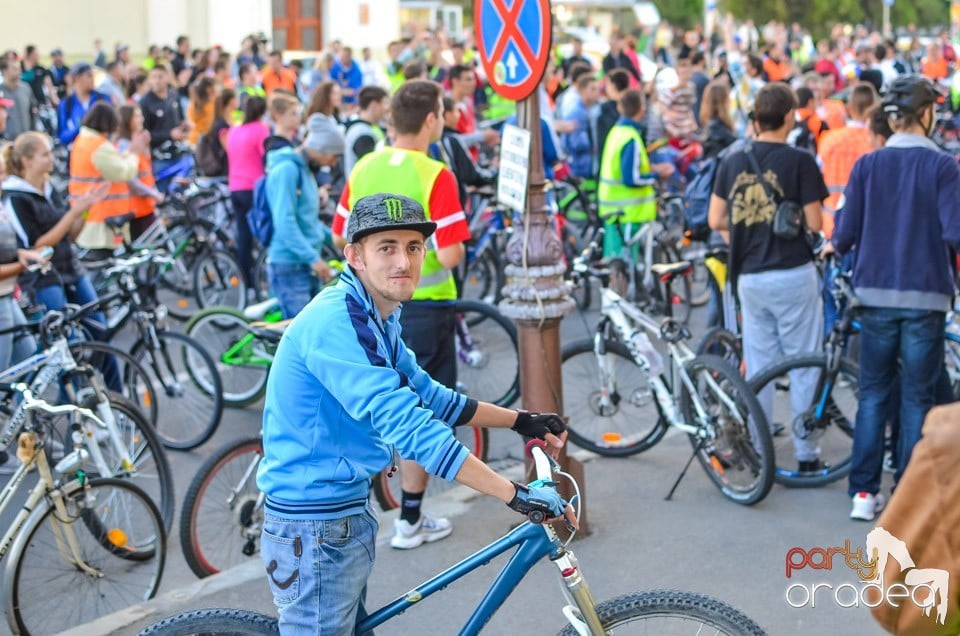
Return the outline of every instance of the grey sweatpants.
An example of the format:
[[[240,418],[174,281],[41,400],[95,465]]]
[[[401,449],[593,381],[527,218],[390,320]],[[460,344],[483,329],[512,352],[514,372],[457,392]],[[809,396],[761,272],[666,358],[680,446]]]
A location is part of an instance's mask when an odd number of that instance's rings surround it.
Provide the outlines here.
[[[814,265],[810,263],[796,268],[739,275],[737,287],[741,305],[744,358],[748,379],[769,365],[791,355],[820,352],[822,348],[823,312],[819,275]],[[809,407],[814,398],[819,371],[815,368],[790,372],[791,403],[791,423]],[[816,440],[803,440],[794,436],[794,445],[797,461],[814,460],[820,455]],[[757,396],[769,420],[772,419],[774,388],[771,384]]]

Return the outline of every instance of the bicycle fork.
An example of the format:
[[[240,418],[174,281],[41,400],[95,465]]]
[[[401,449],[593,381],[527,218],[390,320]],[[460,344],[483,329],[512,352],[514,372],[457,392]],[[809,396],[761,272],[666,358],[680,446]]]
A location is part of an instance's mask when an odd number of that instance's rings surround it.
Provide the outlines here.
[[[587,583],[581,572],[576,558],[572,551],[561,548],[558,554],[550,558],[558,566],[568,597],[573,600],[573,605],[567,604],[562,611],[563,615],[580,636],[600,636],[606,633],[596,612],[596,603]]]
[[[81,551],[74,532],[74,525],[69,521],[70,517],[64,501],[62,489],[57,488],[49,493],[50,503],[56,512],[50,522],[55,541],[57,545],[57,550],[66,561],[89,576],[97,578],[102,577],[102,572],[86,563],[81,555]],[[37,447],[36,435],[26,434],[21,436],[19,443],[18,456],[26,464],[25,459],[31,456],[35,457],[44,451]],[[50,484],[55,484],[49,464],[44,457],[34,462],[38,469],[41,481]]]

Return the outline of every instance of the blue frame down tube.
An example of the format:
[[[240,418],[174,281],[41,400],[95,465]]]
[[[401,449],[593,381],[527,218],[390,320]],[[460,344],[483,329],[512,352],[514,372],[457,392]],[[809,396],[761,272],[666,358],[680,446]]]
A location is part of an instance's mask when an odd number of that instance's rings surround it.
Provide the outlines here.
[[[401,614],[409,608],[475,570],[490,563],[493,559],[517,546],[516,551],[504,566],[460,632],[461,636],[478,634],[535,563],[545,556],[555,552],[556,548],[541,527],[526,522],[482,549],[374,612],[357,625],[356,633],[363,634]]]

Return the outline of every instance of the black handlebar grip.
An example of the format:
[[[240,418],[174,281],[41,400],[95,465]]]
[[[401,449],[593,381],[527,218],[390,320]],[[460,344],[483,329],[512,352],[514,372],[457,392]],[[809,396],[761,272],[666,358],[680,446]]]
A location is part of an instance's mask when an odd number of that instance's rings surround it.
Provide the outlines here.
[[[543,523],[546,519],[546,515],[542,511],[538,510],[534,510],[528,513],[528,519],[533,523],[538,525]]]

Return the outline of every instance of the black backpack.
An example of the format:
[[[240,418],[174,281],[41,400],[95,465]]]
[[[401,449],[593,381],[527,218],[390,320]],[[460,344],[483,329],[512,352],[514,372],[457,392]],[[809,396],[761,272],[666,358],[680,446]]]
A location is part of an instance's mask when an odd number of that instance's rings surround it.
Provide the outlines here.
[[[226,176],[228,167],[227,160],[227,154],[214,130],[212,130],[208,133],[200,136],[196,149],[196,157],[197,167],[201,175],[211,177]]]
[[[810,128],[809,121],[809,117],[797,122],[788,134],[787,140],[787,144],[793,147],[806,151],[815,156],[817,155],[817,148],[816,137]],[[821,122],[821,133],[828,128],[825,123]]]

